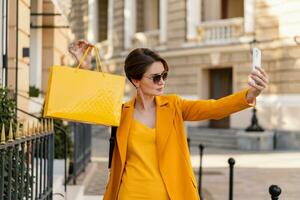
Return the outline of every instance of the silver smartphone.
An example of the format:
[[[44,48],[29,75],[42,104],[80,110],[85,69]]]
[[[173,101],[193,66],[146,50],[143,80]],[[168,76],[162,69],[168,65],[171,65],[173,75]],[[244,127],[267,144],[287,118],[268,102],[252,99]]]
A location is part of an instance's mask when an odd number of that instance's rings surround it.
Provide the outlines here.
[[[261,50],[257,48],[253,48],[252,51],[252,71],[256,70],[255,67],[255,66],[260,67],[261,67]]]
[[[252,51],[252,71],[257,71],[255,67],[261,67],[261,50],[257,48],[253,48]],[[255,81],[253,80],[250,81],[253,83],[255,83]]]

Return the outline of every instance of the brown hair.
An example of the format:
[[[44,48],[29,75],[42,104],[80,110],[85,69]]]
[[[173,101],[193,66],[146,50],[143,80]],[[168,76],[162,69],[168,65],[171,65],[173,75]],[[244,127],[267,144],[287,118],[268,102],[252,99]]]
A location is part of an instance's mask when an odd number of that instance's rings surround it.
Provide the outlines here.
[[[138,80],[142,80],[143,75],[146,71],[153,63],[158,61],[162,63],[166,72],[167,71],[169,70],[167,62],[156,53],[149,49],[145,48],[137,48],[130,52],[126,58],[125,61],[124,69],[126,76],[130,82],[134,85],[132,82],[132,79]]]

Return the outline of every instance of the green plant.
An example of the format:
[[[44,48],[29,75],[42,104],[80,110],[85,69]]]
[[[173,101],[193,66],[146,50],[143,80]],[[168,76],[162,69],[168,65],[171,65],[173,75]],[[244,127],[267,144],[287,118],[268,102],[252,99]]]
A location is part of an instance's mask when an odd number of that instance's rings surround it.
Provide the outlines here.
[[[29,89],[29,96],[32,97],[38,97],[40,93],[40,89],[34,86],[30,86]]]
[[[17,148],[7,147],[7,149],[1,151],[1,164],[4,169],[3,179],[4,177],[4,199],[8,199],[8,176],[9,178],[8,172],[10,168],[12,171],[11,183],[12,183],[12,190],[11,192],[12,196],[16,195],[19,197],[16,199],[20,199],[20,191],[22,190],[24,195],[26,191],[26,186],[28,183],[28,191],[30,194],[31,188],[31,184],[33,180],[33,176],[27,173],[26,167],[29,167],[25,164],[25,159],[21,162],[21,151]],[[7,142],[9,130],[10,122],[12,122],[12,126],[14,131],[16,129],[17,117],[16,109],[17,111],[16,103],[12,91],[6,88],[0,87],[0,115],[1,129],[3,124],[5,125],[6,141]],[[19,186],[21,185],[21,167],[23,163],[24,165],[24,177],[28,175],[29,179],[24,178],[23,189],[19,188],[17,190],[13,186],[17,181]],[[11,154],[12,163],[13,165],[11,167],[9,166],[10,154]],[[15,165],[17,157],[18,161],[17,168]],[[15,175],[18,170],[17,177],[15,180]],[[18,157],[17,155],[18,150]]]
[[[0,118],[1,128],[3,123],[5,126],[6,134],[8,134],[9,126],[9,125],[11,121],[14,123],[12,123],[14,127],[12,128],[15,128],[15,125],[17,121],[16,104],[12,91],[6,88],[0,87]]]

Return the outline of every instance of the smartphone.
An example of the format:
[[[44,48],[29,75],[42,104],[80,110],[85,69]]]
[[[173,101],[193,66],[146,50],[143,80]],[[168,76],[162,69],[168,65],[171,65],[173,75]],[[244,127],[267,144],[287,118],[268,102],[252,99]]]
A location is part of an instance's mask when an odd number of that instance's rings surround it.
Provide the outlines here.
[[[255,67],[256,66],[261,67],[261,50],[257,48],[253,48],[252,51],[252,71],[256,70]]]
[[[257,67],[261,67],[261,50],[257,48],[253,48],[252,51],[252,71],[256,71],[256,67],[255,69],[256,65]],[[253,83],[255,83],[255,81],[253,80],[250,81]]]

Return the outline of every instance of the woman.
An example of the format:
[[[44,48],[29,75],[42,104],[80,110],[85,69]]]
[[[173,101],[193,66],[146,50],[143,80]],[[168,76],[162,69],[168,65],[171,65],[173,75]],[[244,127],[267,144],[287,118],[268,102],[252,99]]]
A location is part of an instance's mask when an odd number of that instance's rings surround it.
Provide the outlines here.
[[[265,89],[268,83],[268,77],[262,68],[257,67],[257,71],[251,73],[248,82],[249,88],[235,94],[216,100],[199,100],[195,101],[185,100],[176,95],[163,95],[163,92],[167,78],[169,68],[166,61],[158,55],[149,49],[140,48],[132,51],[126,58],[124,68],[126,76],[136,89],[136,96],[123,105],[121,121],[117,133],[117,144],[114,149],[110,177],[103,200],[199,200],[196,182],[191,164],[184,126],[184,121],[195,121],[211,119],[219,119],[254,105],[256,97]],[[77,59],[79,60],[85,48],[80,50],[76,49],[79,51]],[[83,42],[84,47],[90,45]],[[79,46],[79,42],[74,46]],[[251,81],[252,78],[255,82]]]

